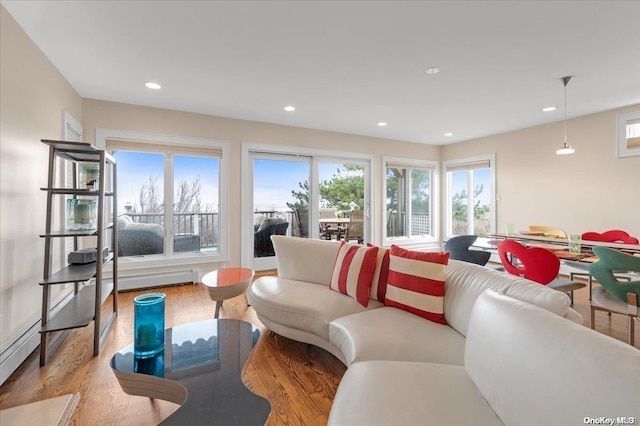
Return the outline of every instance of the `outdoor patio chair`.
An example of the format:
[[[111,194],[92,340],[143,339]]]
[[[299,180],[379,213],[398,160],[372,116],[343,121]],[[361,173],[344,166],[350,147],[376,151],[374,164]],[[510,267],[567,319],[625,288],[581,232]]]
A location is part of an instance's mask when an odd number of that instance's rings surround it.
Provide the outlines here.
[[[354,210],[350,212],[350,217],[348,225],[343,227],[342,226],[338,227],[338,240],[343,239],[346,241],[355,240],[360,244],[364,243],[364,210]]]
[[[271,235],[285,235],[290,222],[282,222],[268,225],[254,233],[254,257],[262,257],[275,256],[275,253],[271,239]]]

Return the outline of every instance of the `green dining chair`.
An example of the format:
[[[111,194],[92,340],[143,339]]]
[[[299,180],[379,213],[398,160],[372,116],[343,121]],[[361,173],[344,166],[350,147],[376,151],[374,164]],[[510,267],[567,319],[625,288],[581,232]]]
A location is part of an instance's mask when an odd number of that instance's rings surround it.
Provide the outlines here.
[[[593,248],[594,253],[598,256],[599,261],[589,266],[589,272],[601,285],[594,287],[590,306],[591,328],[595,330],[595,311],[599,310],[628,316],[629,328],[628,343],[634,346],[634,323],[639,317],[638,301],[640,300],[640,279],[626,282],[621,281],[613,274],[623,272],[640,272],[640,257],[629,255],[613,249],[598,246]]]

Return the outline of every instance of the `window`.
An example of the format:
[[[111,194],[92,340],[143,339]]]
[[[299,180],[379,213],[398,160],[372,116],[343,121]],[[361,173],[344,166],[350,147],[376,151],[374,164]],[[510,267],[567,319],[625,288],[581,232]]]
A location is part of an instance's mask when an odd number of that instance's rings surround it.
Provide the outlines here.
[[[446,202],[445,229],[446,236],[472,234],[484,237],[495,229],[495,181],[493,173],[495,156],[486,156],[443,162],[446,175],[446,185],[445,198]]]
[[[396,243],[400,240],[408,240],[412,242],[431,241],[435,239],[436,227],[434,203],[435,197],[434,191],[437,187],[435,180],[437,169],[437,163],[429,161],[422,161],[394,159],[385,159],[386,175],[385,183],[386,197],[385,207],[386,213],[386,237],[387,243]]]
[[[226,198],[223,154],[227,144],[222,142],[158,135],[139,134],[125,131],[100,130],[98,134],[98,144],[102,138],[107,150],[113,154],[118,163],[117,176],[118,196],[117,203],[119,256],[140,261],[142,266],[145,262],[165,262],[168,256],[174,263],[216,261],[226,255]],[[108,136],[99,134],[109,132]]]

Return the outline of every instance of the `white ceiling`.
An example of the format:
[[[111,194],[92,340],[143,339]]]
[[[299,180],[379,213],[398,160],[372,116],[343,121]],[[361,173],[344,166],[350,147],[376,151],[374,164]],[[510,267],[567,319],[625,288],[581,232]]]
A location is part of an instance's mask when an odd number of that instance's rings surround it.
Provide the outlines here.
[[[640,1],[399,2],[369,1],[318,2],[312,1],[207,2],[139,1],[1,1],[3,5],[82,97],[340,132],[433,144],[445,144],[562,120],[564,96],[560,76],[574,75],[567,89],[569,118],[640,103]],[[158,81],[164,88],[155,92],[144,87],[145,81]],[[543,114],[542,107],[558,104],[558,111]],[[424,69],[437,66],[442,72],[429,76]],[[282,110],[286,104],[298,108],[291,114]],[[386,128],[376,126],[379,121],[389,122]],[[447,131],[456,132],[452,138],[442,136]]]

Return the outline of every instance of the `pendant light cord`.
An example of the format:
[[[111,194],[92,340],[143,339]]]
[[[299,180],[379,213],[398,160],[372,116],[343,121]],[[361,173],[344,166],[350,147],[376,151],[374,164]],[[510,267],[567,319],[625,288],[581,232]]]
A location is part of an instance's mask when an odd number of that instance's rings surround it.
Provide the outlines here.
[[[564,84],[564,146],[566,149],[567,145],[567,91],[566,87],[568,83],[568,80],[564,79],[566,80],[563,80]]]

